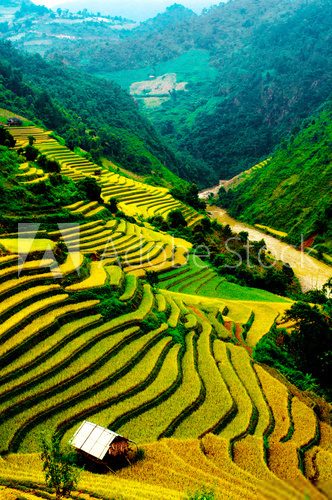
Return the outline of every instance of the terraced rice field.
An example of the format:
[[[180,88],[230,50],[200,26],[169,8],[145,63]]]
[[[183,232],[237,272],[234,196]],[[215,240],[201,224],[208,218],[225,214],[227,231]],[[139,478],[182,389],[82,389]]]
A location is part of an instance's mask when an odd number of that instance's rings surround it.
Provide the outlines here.
[[[208,316],[210,322],[220,331],[220,325],[215,325],[215,316],[213,312],[213,307],[219,307],[221,303],[231,311],[233,320],[241,325],[250,324],[250,329],[242,335],[239,331],[233,333],[237,342],[244,342],[252,348],[269,329],[275,321],[282,316],[290,304],[289,300],[262,290],[243,287],[226,281],[196,256],[189,255],[187,265],[159,274],[159,288],[186,296],[199,296],[198,302],[205,304],[208,309],[212,309]]]
[[[24,147],[28,145],[29,141],[28,137],[32,135],[35,139],[35,145],[42,144],[48,142],[52,143],[57,141],[50,136],[51,132],[42,129],[38,127],[29,125],[30,126],[14,127],[10,127],[10,131],[11,135],[15,138],[16,142],[16,148]]]
[[[184,240],[177,238],[173,238],[168,235],[149,230],[143,226],[139,226],[126,221],[110,220],[106,222],[97,219],[97,221],[79,225],[49,234],[52,238],[62,238],[70,252],[81,252],[87,256],[92,256],[100,261],[100,266],[109,266],[117,264],[129,273],[142,277],[147,270],[158,272],[165,270],[170,270],[186,262],[188,252],[190,245]],[[99,269],[99,274],[103,271]]]
[[[169,212],[175,209],[180,209],[187,221],[188,225],[192,225],[199,221],[202,216],[193,209],[174,199],[166,188],[155,187],[127,178],[120,174],[111,172],[91,162],[71,151],[67,147],[63,146],[50,136],[50,133],[39,128],[31,126],[27,127],[10,127],[10,132],[17,141],[16,148],[23,147],[28,144],[28,136],[33,136],[36,140],[34,145],[45,155],[50,159],[57,160],[61,166],[61,173],[74,180],[82,179],[84,177],[95,177],[102,187],[102,197],[105,203],[111,198],[116,198],[118,202],[118,208],[126,214],[134,217],[141,216],[148,218],[158,214],[166,218]],[[88,203],[80,202],[74,206],[67,207],[72,213],[81,214],[85,217],[95,217],[103,213],[104,207],[95,203]],[[18,176],[22,182],[36,182],[47,178],[42,171],[38,172],[29,167]]]
[[[11,283],[9,294],[4,287],[0,313],[1,320],[0,425],[2,453],[37,453],[39,434],[48,429],[59,430],[65,443],[85,418],[118,431],[146,447],[147,459],[120,473],[118,485],[124,498],[142,498],[132,484],[144,478],[143,490],[151,499],[162,491],[166,498],[180,498],[184,491],[207,485],[224,498],[299,498],[308,493],[314,498],[324,498],[324,487],[319,491],[310,480],[314,471],[324,479],[331,452],[324,439],[320,444],[319,420],[312,410],[290,393],[289,388],[277,380],[261,366],[252,364],[248,340],[255,321],[244,329],[250,310],[238,308],[238,303],[163,290],[155,291],[132,274],[125,273],[115,264],[104,267],[97,261],[88,262],[75,246],[77,232],[71,227],[65,234],[75,251],[61,267],[65,274],[56,278],[50,270],[56,263],[49,262],[42,268],[39,261],[27,263],[21,276],[14,276],[11,270],[16,255],[0,257],[0,285]],[[83,294],[95,290],[106,290],[124,303],[123,313],[106,319],[97,299]],[[15,460],[25,460],[25,455],[9,455],[0,465],[0,478],[18,477]],[[81,234],[84,243],[92,241],[99,224],[95,222],[84,225]],[[105,491],[111,478],[98,479],[93,491]],[[84,472],[83,487],[92,492],[89,474]],[[310,454],[313,448],[320,461],[313,461]],[[20,469],[22,478],[31,476],[31,472]],[[78,276],[75,261],[84,271]],[[101,226],[105,231],[118,227],[114,222],[113,227]],[[304,465],[309,460],[308,477]],[[269,455],[264,453],[268,443]],[[250,467],[245,457],[250,456]]]
[[[253,459],[251,472],[231,459],[228,449],[228,440],[209,434],[200,440],[196,439],[186,440],[168,439],[145,445],[145,460],[115,474],[93,474],[87,471],[82,472],[79,485],[80,493],[78,498],[86,498],[84,495],[93,495],[89,498],[110,498],[108,493],[112,492],[112,498],[135,499],[177,500],[188,498],[188,493],[202,490],[204,485],[206,490],[214,491],[215,498],[219,499],[286,500],[292,499],[297,500],[303,499],[306,495],[271,472],[263,461],[255,460],[255,455],[246,455],[248,460]],[[39,498],[45,492],[41,462],[37,454],[12,454],[0,463],[0,477],[15,484],[17,489],[29,483],[33,486],[32,491],[39,496],[30,498]],[[316,488],[311,498],[325,498]],[[25,499],[31,497],[24,492]]]
[[[5,495],[16,495],[29,482],[31,489],[23,493],[27,499],[46,494],[38,455],[40,434],[45,431],[57,430],[66,444],[85,418],[129,437],[145,448],[145,459],[113,475],[95,475],[83,471],[79,488],[86,493],[74,493],[74,498],[111,498],[138,499],[179,499],[204,487],[213,490],[217,499],[320,499],[331,497],[332,430],[293,389],[265,367],[253,362],[251,355],[254,346],[291,304],[289,300],[264,291],[246,288],[226,282],[201,260],[190,253],[191,245],[187,242],[153,230],[147,226],[116,219],[102,220],[103,205],[78,202],[67,209],[82,216],[82,223],[50,232],[40,230],[35,240],[30,232],[2,235],[0,243],[7,251],[0,258],[0,452],[0,485],[6,481]],[[103,188],[104,200],[116,196],[123,211],[132,215],[166,214],[173,207],[179,206],[164,189],[154,188],[106,171],[96,172],[96,166],[66,149],[41,130],[29,127],[15,130],[19,144],[24,145],[28,134],[35,135],[40,150],[61,162],[63,172],[75,179],[88,175],[98,178]],[[60,240],[68,249],[67,259],[59,265],[52,257],[41,259],[45,250],[54,250]],[[147,271],[156,271],[159,283],[150,286]],[[185,214],[189,222],[195,223],[197,215],[188,210]],[[28,165],[24,165],[21,173],[33,176]],[[29,261],[24,259],[31,250],[36,251]]]

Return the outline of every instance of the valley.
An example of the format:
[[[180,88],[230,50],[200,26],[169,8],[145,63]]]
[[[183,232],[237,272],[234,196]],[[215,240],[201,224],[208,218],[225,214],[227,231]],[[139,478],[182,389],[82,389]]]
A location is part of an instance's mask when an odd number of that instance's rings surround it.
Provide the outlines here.
[[[332,497],[332,233],[331,216],[332,158],[331,1],[235,0],[212,6],[199,13],[176,3],[149,20],[125,19],[110,12],[112,3],[95,13],[83,8],[74,14],[65,6],[52,10],[28,0],[3,0],[0,12],[0,500],[152,500],[327,500]]]
[[[326,41],[330,36],[331,4],[313,0],[304,3],[300,0],[273,2],[236,3],[230,2],[209,9],[199,16],[179,5],[171,6],[162,14],[141,24],[118,40],[111,40],[108,45],[97,41],[93,43],[94,49],[81,43],[78,50],[74,50],[68,45],[50,53],[48,57],[68,61],[73,66],[119,82],[127,90],[133,82],[146,80],[151,74],[177,73],[177,81],[188,82],[187,91],[176,93],[173,98],[145,110],[162,137],[180,151],[191,168],[187,170],[182,166],[182,177],[193,179],[203,188],[216,183],[218,179],[228,179],[266,158],[281,141],[300,127],[303,119],[309,117],[330,96],[331,82],[331,46]],[[198,168],[205,176],[195,175]]]

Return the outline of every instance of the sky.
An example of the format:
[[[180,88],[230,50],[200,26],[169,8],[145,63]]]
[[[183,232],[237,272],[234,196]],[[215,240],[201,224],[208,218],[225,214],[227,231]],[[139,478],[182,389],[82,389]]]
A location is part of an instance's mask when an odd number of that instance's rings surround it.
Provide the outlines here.
[[[63,8],[68,8],[72,11],[79,10],[86,8],[91,11],[96,12],[98,11],[116,16],[118,15],[140,21],[154,16],[160,12],[164,11],[166,7],[175,3],[179,3],[193,10],[198,13],[204,8],[220,2],[220,0],[33,0],[34,3],[46,6],[52,8],[62,7]]]

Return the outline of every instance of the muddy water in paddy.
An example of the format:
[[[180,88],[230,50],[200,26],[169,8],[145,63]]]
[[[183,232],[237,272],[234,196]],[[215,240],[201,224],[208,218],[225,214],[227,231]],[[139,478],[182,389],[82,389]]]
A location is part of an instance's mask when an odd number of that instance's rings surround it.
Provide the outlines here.
[[[283,242],[274,237],[267,234],[253,227],[238,221],[229,216],[225,209],[213,206],[208,208],[208,212],[222,224],[228,224],[234,232],[246,231],[249,235],[249,239],[253,241],[259,241],[264,238],[267,249],[273,257],[290,265],[301,284],[303,291],[307,291],[316,288],[322,288],[323,284],[327,282],[332,275],[332,267],[296,249],[290,245]]]

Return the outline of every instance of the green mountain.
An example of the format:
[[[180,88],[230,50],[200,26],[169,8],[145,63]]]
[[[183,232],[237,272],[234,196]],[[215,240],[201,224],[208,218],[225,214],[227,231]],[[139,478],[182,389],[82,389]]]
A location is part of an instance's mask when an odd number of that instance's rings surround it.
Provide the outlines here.
[[[254,224],[258,223],[288,232],[288,239],[295,244],[300,244],[302,235],[305,240],[315,235],[316,250],[331,253],[332,229],[331,217],[332,213],[331,198],[332,166],[332,104],[330,100],[320,112],[305,121],[301,130],[282,143],[268,164],[260,169],[255,169],[234,188],[220,193],[220,201],[235,216]]]
[[[203,158],[217,170],[221,178],[228,178],[267,156],[280,141],[297,127],[303,118],[309,116],[316,108],[328,98],[332,88],[331,45],[328,41],[331,37],[332,2],[313,1],[305,4],[294,2],[278,2],[281,12],[274,14],[270,2],[246,2],[248,8],[243,7],[245,2],[233,3],[244,9],[239,40],[234,36],[226,43],[211,47],[212,59],[220,72],[216,82],[215,93],[219,100],[212,109],[208,102],[196,114],[196,118],[190,131],[192,137],[184,136],[183,143],[191,152]],[[215,38],[222,37],[223,27],[223,17],[219,15],[219,35]],[[259,7],[261,15],[254,18],[252,10],[254,3]],[[229,51],[229,43],[235,43],[233,49]],[[207,39],[204,47],[210,47]],[[227,15],[226,5],[223,16]],[[242,29],[248,30],[247,35]]]
[[[39,55],[31,55],[20,53],[8,42],[0,42],[0,107],[10,109],[50,128],[60,134],[71,149],[79,147],[89,152],[93,159],[97,160],[105,156],[121,166],[144,176],[153,176],[154,183],[180,183],[178,177],[171,172],[168,167],[177,173],[180,166],[180,161],[169,147],[163,142],[147,119],[141,116],[133,100],[115,83],[98,79],[68,68],[60,63],[45,62]]]
[[[48,57],[59,57],[73,65],[114,80],[118,71],[131,70],[123,81],[127,90],[131,83],[148,79],[149,75],[162,76],[165,72],[178,74],[178,82],[188,82],[186,91],[177,91],[159,106],[147,108],[149,116],[169,143],[181,151],[185,151],[205,168],[201,176],[201,182],[208,186],[209,180],[204,173],[211,168],[217,177],[226,179],[249,167],[269,155],[275,146],[326,100],[332,89],[331,25],[332,1],[310,0],[305,3],[301,0],[274,2],[270,0],[248,1],[236,0],[212,8],[199,16],[174,8],[177,15],[172,20],[168,12],[130,31],[121,33],[117,40],[95,40],[92,49],[83,39],[54,52],[51,47]],[[181,57],[193,58],[191,75],[184,81],[178,68]],[[215,76],[210,78],[211,70],[215,70]]]

